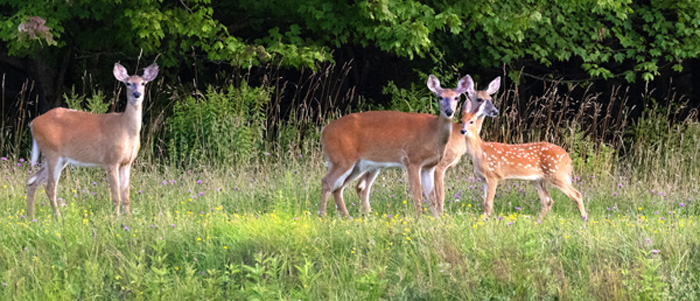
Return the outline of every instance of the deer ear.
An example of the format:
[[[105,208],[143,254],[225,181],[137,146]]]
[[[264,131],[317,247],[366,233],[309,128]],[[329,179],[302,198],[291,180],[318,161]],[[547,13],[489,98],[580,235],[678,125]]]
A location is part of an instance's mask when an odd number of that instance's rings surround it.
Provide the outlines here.
[[[159,68],[156,63],[153,63],[145,69],[142,79],[147,82],[149,82],[155,79],[159,71]]]
[[[127,71],[121,64],[117,63],[115,63],[113,70],[113,74],[117,80],[121,82],[125,82],[128,80],[129,76]]]
[[[466,113],[471,112],[472,106],[471,101],[468,99],[464,102],[463,107],[463,113]]]
[[[466,92],[468,92],[472,93],[474,90],[474,83],[470,75],[466,75],[466,76],[459,80],[458,86],[456,90],[457,93],[462,94]]]
[[[442,89],[439,81],[435,76],[431,74],[428,79],[427,84],[429,90],[437,94],[439,94]]]
[[[489,85],[486,91],[489,95],[491,95],[497,92],[500,86],[500,82],[501,80],[500,76],[496,78],[489,84]]]

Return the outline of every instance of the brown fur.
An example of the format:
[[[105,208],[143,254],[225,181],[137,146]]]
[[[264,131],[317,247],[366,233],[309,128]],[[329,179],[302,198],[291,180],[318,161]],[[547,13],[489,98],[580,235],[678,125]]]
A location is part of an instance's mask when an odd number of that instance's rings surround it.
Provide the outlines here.
[[[437,79],[431,76],[428,81],[428,86],[441,100],[441,116],[435,116],[427,114],[390,111],[376,111],[350,114],[329,123],[322,131],[321,143],[330,167],[327,175],[323,178],[320,211],[321,216],[325,213],[327,200],[333,194],[339,213],[343,216],[349,215],[342,196],[343,189],[350,182],[360,177],[357,189],[366,215],[370,213],[369,198],[369,190],[379,171],[379,167],[372,165],[365,169],[363,165],[368,161],[401,165],[406,168],[410,185],[413,195],[416,214],[421,215],[421,203],[423,192],[421,185],[421,174],[429,174],[434,166],[440,161],[453,128],[451,118],[444,117],[443,112],[449,107],[453,114],[460,95],[466,91],[466,78],[461,79],[457,89],[442,89]]]
[[[101,167],[107,171],[116,213],[120,215],[120,205],[123,200],[126,213],[130,213],[129,183],[131,166],[140,148],[140,135],[142,112],[142,102],[145,91],[145,83],[154,79],[158,71],[156,64],[147,67],[143,76],[129,76],[121,65],[115,63],[114,74],[117,79],[127,84],[127,109],[122,113],[95,114],[62,108],[56,108],[32,120],[31,129],[34,142],[33,161],[38,157],[38,151],[44,154],[44,163],[34,176],[29,179],[27,186],[27,213],[30,217],[34,215],[34,202],[36,189],[43,183],[47,183],[46,192],[57,219],[60,214],[56,202],[56,190],[61,171],[69,162],[68,160],[88,165]]]
[[[478,113],[467,113],[462,116],[462,131],[466,131],[467,154],[471,157],[475,174],[484,178],[486,182],[484,202],[483,203],[483,214],[486,219],[492,212],[497,183],[502,179],[510,178],[531,180],[535,186],[542,203],[542,210],[540,214],[540,219],[544,217],[551,208],[552,200],[546,188],[546,184],[551,184],[558,188],[575,202],[583,219],[587,218],[581,195],[571,184],[572,162],[567,152],[560,147],[547,142],[541,142],[522,144],[508,144],[483,142],[479,136],[479,132]]]

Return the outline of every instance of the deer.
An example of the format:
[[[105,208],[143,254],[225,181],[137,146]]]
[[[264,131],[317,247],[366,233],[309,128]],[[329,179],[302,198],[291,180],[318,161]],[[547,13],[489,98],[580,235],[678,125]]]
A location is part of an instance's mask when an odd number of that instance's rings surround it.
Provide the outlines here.
[[[435,167],[442,157],[447,143],[454,129],[452,120],[461,95],[469,89],[467,77],[460,79],[456,89],[442,88],[439,81],[434,75],[430,75],[427,82],[428,89],[437,96],[439,107],[439,116],[423,113],[410,113],[394,111],[372,111],[349,114],[331,122],[324,127],[321,134],[321,143],[328,168],[327,174],[323,177],[319,215],[325,215],[327,199],[333,194],[338,212],[342,217],[350,217],[343,198],[343,191],[349,183],[361,177],[356,190],[360,196],[364,214],[369,215],[371,211],[369,200],[370,188],[382,168],[400,167],[406,170],[417,216],[421,215],[423,193],[429,196],[433,188]],[[435,207],[430,209],[435,214]]]
[[[551,209],[553,201],[547,190],[547,185],[555,186],[574,201],[584,221],[587,217],[583,202],[581,193],[573,187],[571,177],[573,170],[572,160],[567,152],[559,146],[545,142],[538,142],[522,144],[507,144],[482,141],[479,136],[479,132],[484,113],[483,106],[478,108],[475,113],[471,111],[471,102],[465,102],[465,107],[461,119],[461,126],[460,133],[466,137],[466,152],[471,158],[475,174],[485,179],[484,198],[482,206],[483,218],[487,220],[493,209],[493,202],[498,182],[503,179],[514,179],[529,180],[534,184],[541,202],[542,208],[539,217],[541,221]]]
[[[116,214],[120,216],[120,208],[123,200],[125,213],[130,216],[130,170],[140,148],[140,135],[144,95],[146,84],[154,80],[158,73],[158,66],[154,63],[146,68],[142,76],[130,75],[120,63],[114,63],[113,74],[115,78],[126,85],[127,106],[124,112],[118,113],[96,114],[64,108],[55,108],[35,118],[30,125],[33,144],[31,154],[31,163],[36,166],[40,153],[44,155],[44,162],[35,174],[27,182],[27,215],[34,217],[35,192],[39,185],[46,183],[46,192],[57,220],[61,216],[56,202],[57,186],[62,170],[68,165],[91,167],[100,167],[106,170]]]
[[[431,197],[431,202],[436,209],[438,216],[443,216],[444,212],[444,201],[445,197],[444,190],[444,180],[446,171],[460,163],[462,156],[467,153],[467,145],[465,137],[461,132],[462,122],[453,123],[453,130],[441,161],[437,165],[435,170],[434,193]],[[468,89],[466,93],[467,99],[463,106],[462,115],[469,113],[475,114],[478,110],[482,110],[483,116],[477,119],[476,124],[477,133],[480,133],[483,121],[485,116],[494,117],[498,116],[498,111],[493,104],[492,96],[499,90],[501,80],[500,76],[491,81],[485,90],[475,90],[475,85],[471,77],[467,74],[467,79],[470,83],[467,84]],[[470,104],[468,108],[466,102]]]

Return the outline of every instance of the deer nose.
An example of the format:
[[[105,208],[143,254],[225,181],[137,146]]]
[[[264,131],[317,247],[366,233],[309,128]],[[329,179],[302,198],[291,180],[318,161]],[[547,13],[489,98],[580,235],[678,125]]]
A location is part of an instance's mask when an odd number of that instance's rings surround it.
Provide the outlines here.
[[[460,131],[462,135],[465,135],[467,131],[464,129],[463,129]]]
[[[139,98],[141,95],[141,93],[140,93],[136,91],[137,92],[133,92],[133,97],[135,98]]]
[[[446,110],[445,113],[447,116],[452,116],[454,113],[454,111],[450,109],[448,110]]]

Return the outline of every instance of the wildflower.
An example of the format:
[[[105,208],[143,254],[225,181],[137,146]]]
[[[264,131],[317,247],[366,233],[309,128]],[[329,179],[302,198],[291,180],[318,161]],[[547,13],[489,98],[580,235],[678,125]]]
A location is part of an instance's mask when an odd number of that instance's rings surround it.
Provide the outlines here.
[[[205,194],[202,192],[200,192],[199,195],[202,196]]]
[[[612,196],[618,196],[618,193],[616,192],[612,194],[614,195]]]
[[[512,224],[514,223],[510,222],[509,221],[508,226],[512,226]]]
[[[177,226],[174,224],[170,225],[174,228]]]
[[[152,225],[149,227],[153,228],[156,226]]]
[[[681,206],[679,207],[684,207],[685,206],[684,203],[681,202],[679,205]]]
[[[622,185],[620,182],[618,185],[618,188],[621,188],[622,186]]]
[[[233,190],[236,191],[239,189],[236,187],[235,186]]]
[[[295,222],[298,218],[296,217],[294,217]]]
[[[516,206],[515,209],[516,210],[520,210],[521,208]]]
[[[7,158],[6,157],[2,157],[1,156],[0,161],[7,161]]]
[[[657,254],[661,251],[657,249],[652,249],[652,254]]]
[[[25,161],[22,157],[21,159],[20,157],[19,162],[24,162]]]
[[[196,262],[199,260],[195,257],[194,260]]]
[[[202,181],[201,180],[197,180],[196,183],[197,184],[202,184]]]
[[[499,216],[498,219],[499,221],[502,220],[503,216]]]
[[[124,225],[124,230],[127,231],[131,230],[130,229],[129,227],[125,226]]]
[[[97,186],[97,183],[95,182],[92,183],[93,186]]]
[[[299,154],[298,157],[301,158],[302,158],[302,154]]]
[[[163,186],[166,186],[167,184],[166,180],[165,182],[164,180],[162,183]]]
[[[23,165],[21,163],[17,163],[17,166],[20,167]]]
[[[20,219],[24,219],[25,218],[24,215],[20,215]]]
[[[270,156],[270,153],[268,152],[265,153],[266,156]]]
[[[139,190],[138,189],[137,194],[142,194],[142,192],[143,191]]]

